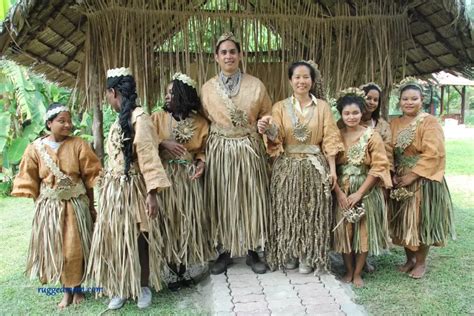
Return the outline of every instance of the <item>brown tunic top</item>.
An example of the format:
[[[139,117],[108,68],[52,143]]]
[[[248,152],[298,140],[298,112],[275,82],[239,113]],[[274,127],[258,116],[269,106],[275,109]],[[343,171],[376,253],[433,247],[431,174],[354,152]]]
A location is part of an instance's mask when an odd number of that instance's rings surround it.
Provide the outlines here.
[[[209,123],[204,117],[199,114],[192,113],[189,118],[193,119],[194,133],[189,141],[182,144],[193,157],[193,159],[205,161],[205,150],[207,138],[209,130]],[[168,112],[163,111],[152,114],[151,118],[156,128],[160,140],[174,139],[172,131],[177,125],[177,122]]]
[[[158,191],[170,186],[169,181],[167,177],[158,153],[159,139],[155,128],[149,115],[145,113],[141,107],[136,107],[132,114],[132,122],[135,133],[133,143],[135,160],[140,172],[144,177],[147,193],[154,189]],[[124,157],[121,149],[117,145],[117,141],[112,141],[110,138],[115,137],[111,131],[107,144],[107,151],[109,155],[109,159],[106,168],[119,174],[124,172]]]
[[[250,126],[255,126],[258,119],[266,115],[270,115],[272,104],[264,85],[259,79],[248,74],[242,74],[240,90],[238,94],[231,99],[237,108],[246,112],[248,116],[248,122]],[[222,128],[233,127],[228,111],[223,99],[216,90],[214,83],[219,79],[217,75],[204,84],[202,88],[202,102],[204,115],[210,120],[212,125],[217,125]]]
[[[387,188],[392,188],[392,183],[390,173],[390,165],[386,153],[384,143],[380,135],[374,130],[371,136],[368,141],[363,161],[363,164],[368,167],[368,174],[378,178],[382,181],[382,185]],[[337,155],[336,164],[339,165],[344,165],[348,163],[348,158],[347,153],[350,147],[355,144],[348,144],[344,143],[345,151],[340,153]],[[340,188],[345,191],[345,188]],[[356,141],[359,142],[359,139]]]
[[[278,135],[275,140],[271,142],[265,137],[268,152],[270,156],[277,156],[285,151],[284,146],[289,145],[298,145],[302,144],[311,145],[317,145],[322,147],[321,149],[326,156],[334,156],[339,152],[343,150],[343,146],[341,138],[331,111],[327,102],[320,99],[314,99],[312,104],[313,110],[312,116],[307,123],[307,127],[311,134],[309,138],[303,143],[297,140],[293,134],[294,127],[292,119],[287,107],[290,106],[287,99],[275,103],[273,107],[272,112],[272,121],[278,130]],[[297,116],[300,121],[306,122],[301,112],[295,110],[293,113]],[[305,114],[307,116],[312,114]]]
[[[101,170],[101,165],[98,158],[87,142],[79,137],[70,136],[66,138],[56,152],[46,145],[44,146],[54,162],[64,174],[72,178],[74,182],[82,180],[86,188],[93,188]],[[51,171],[46,165],[32,143],[27,148],[20,164],[19,172],[15,178],[13,187],[12,196],[27,197],[35,199],[39,196],[41,183],[45,183],[48,187],[55,188],[57,180]]]
[[[441,126],[434,116],[427,114],[421,114],[426,116],[420,123],[416,130],[415,137],[412,143],[404,150],[404,156],[420,156],[415,166],[410,171],[424,178],[440,182],[443,180],[445,171],[446,157],[444,141],[444,134]],[[390,124],[393,137],[392,143],[395,147],[397,140],[397,138],[401,130],[407,127],[411,123],[404,123],[401,118],[396,118]]]

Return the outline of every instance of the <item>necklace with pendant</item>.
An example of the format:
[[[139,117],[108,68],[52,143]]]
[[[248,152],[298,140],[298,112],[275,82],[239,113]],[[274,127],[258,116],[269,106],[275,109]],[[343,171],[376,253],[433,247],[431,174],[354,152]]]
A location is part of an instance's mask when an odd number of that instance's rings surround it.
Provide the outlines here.
[[[297,116],[294,109],[295,105],[295,99],[296,98],[292,97],[290,98],[291,102],[288,105],[293,125],[293,135],[298,142],[304,143],[310,138],[311,132],[308,128],[308,124],[303,122],[304,119],[300,120]],[[314,108],[311,109],[311,114],[307,121],[309,123],[311,120],[314,114]]]

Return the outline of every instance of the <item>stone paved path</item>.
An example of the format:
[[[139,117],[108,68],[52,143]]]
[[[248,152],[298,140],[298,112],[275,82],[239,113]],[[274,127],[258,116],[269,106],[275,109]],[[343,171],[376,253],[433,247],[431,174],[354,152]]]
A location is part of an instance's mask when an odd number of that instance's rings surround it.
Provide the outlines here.
[[[229,267],[226,274],[216,275],[211,275],[210,280],[213,308],[212,313],[219,315],[332,315],[366,315],[364,309],[351,300],[352,292],[349,286],[341,284],[332,274],[324,274],[319,276],[298,274],[297,270],[291,271],[277,271],[260,275],[255,274],[245,263],[244,258],[234,259],[234,264]]]

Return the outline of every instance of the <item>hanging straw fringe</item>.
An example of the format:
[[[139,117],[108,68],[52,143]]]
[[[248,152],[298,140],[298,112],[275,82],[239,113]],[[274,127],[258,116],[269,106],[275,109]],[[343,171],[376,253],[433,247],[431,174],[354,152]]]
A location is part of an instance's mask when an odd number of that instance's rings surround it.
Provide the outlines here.
[[[268,245],[267,260],[273,270],[278,268],[292,258],[306,258],[307,264],[321,270],[328,270],[328,255],[330,248],[330,236],[329,229],[331,225],[332,197],[325,192],[323,184],[325,180],[308,159],[282,156],[274,164],[270,188],[272,203],[271,238]],[[327,162],[322,154],[316,157],[323,166],[328,170]]]
[[[141,292],[140,276],[141,271],[139,258],[138,239],[140,232],[138,220],[138,214],[144,214],[146,209],[145,200],[147,193],[144,181],[142,176],[132,172],[129,181],[123,181],[121,176],[115,176],[109,173],[104,176],[99,201],[98,216],[92,243],[87,274],[90,284],[104,288],[104,293],[110,297],[115,296],[136,298]],[[157,219],[142,218],[141,221],[148,221],[148,236],[150,272],[150,283],[158,292],[161,288],[160,276],[162,264],[161,251],[163,244],[159,222]]]
[[[205,177],[205,200],[208,204],[205,208],[211,211],[211,234],[215,246],[221,242],[225,250],[231,251],[231,256],[241,256],[246,255],[248,249],[253,250],[260,246],[264,247],[267,236],[267,219],[269,207],[268,192],[268,176],[265,150],[260,136],[254,135],[238,138],[228,138],[211,131],[207,145],[207,167]]]
[[[82,195],[81,196],[65,201],[40,197],[36,204],[35,213],[32,226],[32,233],[29,248],[26,270],[26,274],[33,278],[38,277],[42,283],[57,283],[61,281],[61,276],[65,265],[63,251],[63,227],[65,214],[67,207],[66,203],[71,203],[75,216],[85,264],[88,260],[91,241],[92,229],[92,220],[90,216],[88,196]],[[82,279],[77,285],[84,282],[85,270]]]
[[[164,246],[163,254],[168,263],[184,264],[186,266],[193,264],[203,264],[212,258],[214,255],[210,241],[209,222],[208,214],[204,209],[204,200],[203,179],[191,180],[188,178],[196,172],[193,163],[168,163],[166,167],[168,178],[172,184],[170,188],[161,192],[159,195],[160,207],[163,211],[162,224],[164,236],[167,241]]]
[[[371,81],[381,82],[385,88],[389,88],[396,76],[403,76],[403,71],[395,69],[395,65],[404,64],[406,57],[405,44],[409,38],[407,9],[396,2],[379,0],[375,1],[362,0],[351,3],[335,3],[330,12],[317,3],[301,1],[274,2],[270,0],[252,1],[213,1],[192,3],[172,0],[158,1],[132,0],[128,1],[110,0],[86,0],[76,7],[87,17],[85,56],[81,73],[78,77],[86,80],[78,85],[88,92],[88,104],[98,104],[103,95],[106,69],[129,65],[136,76],[138,91],[141,98],[150,105],[161,98],[172,73],[179,71],[185,72],[196,78],[199,86],[217,72],[213,57],[215,40],[225,31],[234,31],[240,40],[245,54],[242,62],[243,70],[258,77],[265,83],[270,95],[277,100],[285,98],[288,94],[286,70],[288,63],[302,59],[313,59],[319,66],[331,93],[345,87]]]

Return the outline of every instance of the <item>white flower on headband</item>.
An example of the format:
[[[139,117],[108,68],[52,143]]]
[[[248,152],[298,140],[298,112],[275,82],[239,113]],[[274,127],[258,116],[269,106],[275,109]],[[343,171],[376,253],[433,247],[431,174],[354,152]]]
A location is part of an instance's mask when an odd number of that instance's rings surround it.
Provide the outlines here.
[[[364,84],[359,87],[359,89],[363,90],[365,88],[371,86],[375,87],[380,91],[382,91],[381,87],[378,84],[374,82],[369,82],[365,84]]]
[[[340,98],[347,95],[354,95],[363,98],[365,98],[365,92],[360,89],[355,87],[351,87],[341,91],[338,93],[338,97]]]
[[[126,67],[123,67],[119,68],[115,68],[107,70],[107,78],[117,77],[124,76],[132,76],[132,72],[130,68]]]
[[[174,74],[172,78],[174,80],[178,80],[189,86],[193,88],[196,88],[196,82],[193,80],[188,76],[187,75],[180,72],[178,72]]]
[[[65,106],[61,106],[54,108],[46,112],[45,118],[45,122],[46,121],[50,120],[53,116],[61,112],[70,112],[69,108]]]

